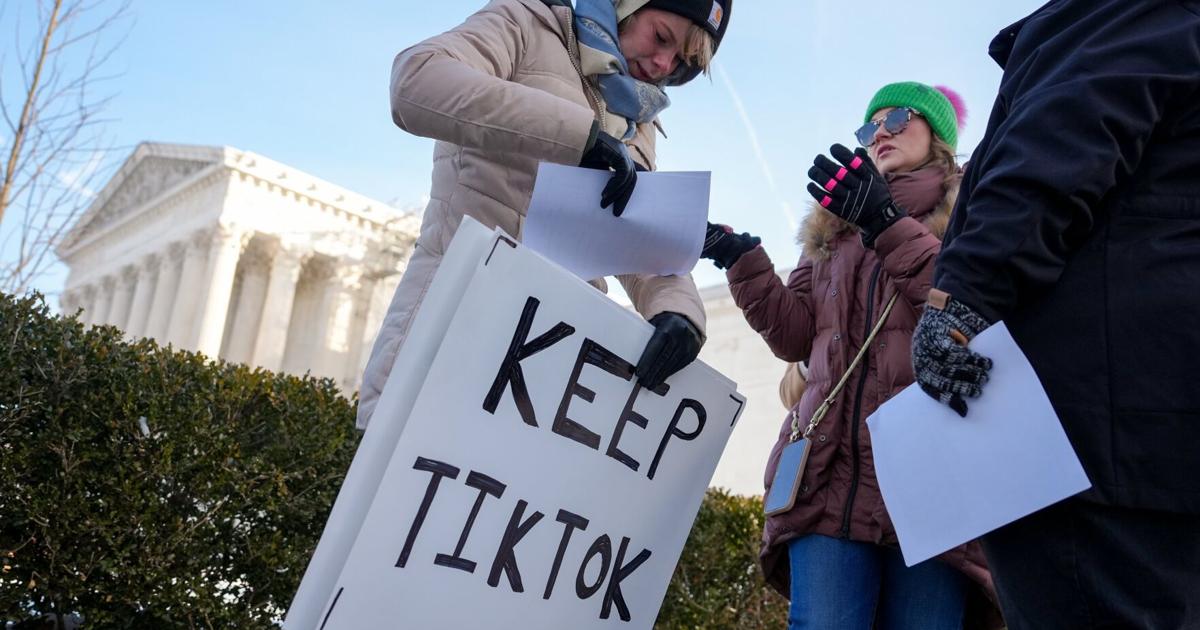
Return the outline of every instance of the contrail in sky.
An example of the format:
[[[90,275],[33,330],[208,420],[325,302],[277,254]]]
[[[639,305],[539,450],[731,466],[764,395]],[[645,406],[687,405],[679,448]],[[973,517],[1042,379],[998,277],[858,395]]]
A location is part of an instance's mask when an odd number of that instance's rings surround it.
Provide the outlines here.
[[[772,193],[780,207],[792,233],[798,231],[798,222],[790,204],[782,198],[777,187],[770,165],[763,153],[756,131],[740,97],[731,81],[721,65],[714,62],[715,69],[728,91],[746,131],[759,165]]]

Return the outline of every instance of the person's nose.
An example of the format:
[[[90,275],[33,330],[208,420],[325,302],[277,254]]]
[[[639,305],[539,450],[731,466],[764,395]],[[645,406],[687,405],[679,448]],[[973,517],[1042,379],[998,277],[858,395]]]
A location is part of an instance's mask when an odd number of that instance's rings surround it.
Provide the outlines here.
[[[655,74],[655,79],[661,79],[666,77],[674,71],[677,60],[677,58],[673,51],[667,50],[660,50],[652,57],[653,67]]]
[[[885,125],[880,124],[876,130],[872,138],[873,144],[877,142],[882,139],[885,139],[893,137],[892,134],[887,131]]]

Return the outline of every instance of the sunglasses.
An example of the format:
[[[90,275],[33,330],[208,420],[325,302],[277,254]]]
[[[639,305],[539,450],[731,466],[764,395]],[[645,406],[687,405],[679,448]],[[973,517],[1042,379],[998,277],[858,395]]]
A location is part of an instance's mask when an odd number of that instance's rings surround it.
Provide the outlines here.
[[[902,107],[891,110],[880,120],[873,120],[866,123],[855,132],[856,138],[861,145],[868,148],[874,144],[874,137],[881,125],[890,135],[897,135],[905,131],[914,114],[921,116],[920,112],[910,107]]]

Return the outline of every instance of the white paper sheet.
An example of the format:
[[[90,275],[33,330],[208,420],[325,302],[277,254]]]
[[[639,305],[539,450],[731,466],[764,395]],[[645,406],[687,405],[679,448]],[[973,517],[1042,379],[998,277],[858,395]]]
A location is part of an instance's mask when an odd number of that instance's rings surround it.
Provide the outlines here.
[[[639,172],[634,193],[621,217],[613,217],[611,210],[600,208],[600,194],[612,174],[599,170],[541,163],[522,235],[522,243],[585,280],[627,273],[678,275],[689,273],[699,259],[708,215],[710,172]]]
[[[980,398],[968,400],[969,410],[965,419],[930,398],[914,384],[880,407],[868,420],[877,478],[908,567],[1089,488],[1090,484],[1033,369],[1001,321],[974,338],[970,347],[993,360],[994,366]]]

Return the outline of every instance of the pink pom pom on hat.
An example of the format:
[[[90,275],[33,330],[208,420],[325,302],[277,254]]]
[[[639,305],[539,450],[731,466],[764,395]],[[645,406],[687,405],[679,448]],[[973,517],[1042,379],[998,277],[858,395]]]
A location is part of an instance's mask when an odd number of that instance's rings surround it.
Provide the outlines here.
[[[955,112],[958,130],[961,130],[965,125],[967,121],[968,111],[964,100],[957,92],[946,86],[938,85],[934,88],[942,93],[950,102]]]

